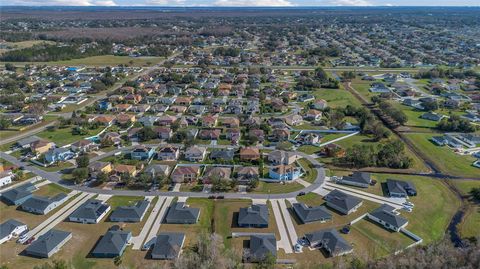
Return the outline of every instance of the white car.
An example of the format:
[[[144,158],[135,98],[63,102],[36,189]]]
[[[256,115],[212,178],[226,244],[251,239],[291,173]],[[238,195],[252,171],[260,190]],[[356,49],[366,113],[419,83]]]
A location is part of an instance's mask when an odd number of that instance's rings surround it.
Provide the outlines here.
[[[410,202],[406,201],[408,202],[405,202],[401,205],[409,207],[414,207],[414,204]]]
[[[414,210],[410,207],[403,207],[403,211],[404,210],[408,212],[412,212]]]

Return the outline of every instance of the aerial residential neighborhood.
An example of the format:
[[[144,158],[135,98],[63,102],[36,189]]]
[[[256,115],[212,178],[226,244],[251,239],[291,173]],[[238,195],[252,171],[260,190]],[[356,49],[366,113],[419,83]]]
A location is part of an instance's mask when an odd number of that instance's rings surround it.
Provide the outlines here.
[[[96,7],[98,1],[87,1],[90,7],[37,7],[1,6],[0,33],[0,268],[323,268],[434,268],[477,268],[480,233],[480,10],[475,7],[367,7],[363,8],[281,7]],[[452,257],[448,264],[442,257]]]

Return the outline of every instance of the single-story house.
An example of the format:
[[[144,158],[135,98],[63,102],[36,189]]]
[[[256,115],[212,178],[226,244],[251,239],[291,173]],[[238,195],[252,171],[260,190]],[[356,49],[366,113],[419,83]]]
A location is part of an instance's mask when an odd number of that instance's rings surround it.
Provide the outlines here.
[[[157,235],[154,245],[151,252],[151,259],[172,260],[178,258],[180,254],[185,241],[185,234],[181,233],[165,232],[166,233],[161,233]]]
[[[75,153],[66,148],[54,148],[45,153],[45,162],[48,164],[52,164],[58,162],[63,162],[74,158],[76,155]]]
[[[237,222],[239,227],[258,228],[268,228],[269,216],[268,206],[261,204],[254,204],[250,206],[245,208],[240,208]]]
[[[32,192],[36,190],[36,186],[29,182],[26,183],[15,188],[9,190],[1,194],[0,198],[6,203],[9,205],[20,205],[31,197],[32,197]]]
[[[169,224],[194,224],[198,221],[200,214],[200,209],[198,208],[191,208],[185,205],[185,203],[181,202],[176,202],[171,205],[165,218],[165,222]]]
[[[150,164],[144,171],[145,173],[150,174],[153,178],[158,177],[164,177],[162,176],[168,177],[169,174],[171,170],[169,169],[171,169],[169,165],[155,164]]]
[[[61,247],[72,238],[72,234],[69,232],[53,229],[52,229],[47,232],[39,237],[25,249],[25,253],[30,256],[41,258],[48,258],[60,250]]]
[[[324,198],[327,202],[327,206],[332,208],[346,215],[356,211],[363,203],[364,202],[360,199],[356,197],[335,189],[326,195]]]
[[[7,170],[9,171],[4,171],[0,172],[0,187],[2,187],[12,183],[14,176],[15,176],[11,170]]]
[[[141,200],[143,201],[138,201],[135,205],[131,206],[120,206],[115,209],[111,214],[109,218],[112,222],[141,222],[145,214],[146,213],[150,203],[148,200]]]
[[[132,236],[131,232],[127,231],[123,231],[118,228],[114,226],[109,229],[104,236],[101,237],[101,238],[94,248],[91,253],[92,256],[98,258],[113,258],[122,255],[126,248],[128,243]]]
[[[387,193],[390,197],[399,197],[416,196],[417,192],[415,187],[413,183],[409,181],[404,181],[391,179],[387,179],[386,185]]]
[[[235,150],[233,149],[216,149],[218,150],[213,150],[210,155],[210,159],[213,160],[219,160],[232,161],[234,158],[235,154]]]
[[[145,145],[137,145],[131,150],[130,155],[131,159],[136,160],[148,160],[152,158],[155,153],[155,152],[154,148],[143,146]]]
[[[420,118],[433,121],[439,121],[446,116],[442,115],[441,115],[434,112],[426,112],[420,116]]]
[[[305,238],[308,242],[309,246],[315,248],[320,248],[326,251],[330,256],[334,257],[344,255],[352,252],[353,250],[352,246],[334,229],[325,229],[314,232],[305,234]]]
[[[260,159],[260,152],[258,148],[250,147],[245,147],[240,149],[240,159],[243,161],[255,161],[259,159]]]
[[[88,168],[90,176],[95,176],[100,173],[104,173],[107,174],[111,172],[113,168],[110,162],[104,162],[96,161],[91,163],[88,166]]]
[[[322,223],[327,221],[332,220],[332,214],[327,210],[325,206],[308,207],[308,206],[303,203],[293,203],[292,205],[293,209],[300,221],[304,224],[318,221]]]
[[[249,182],[252,180],[260,178],[259,177],[259,168],[255,166],[243,166],[236,169],[236,177],[238,181],[242,183]]]
[[[247,262],[260,262],[264,260],[268,255],[277,256],[277,241],[274,234],[261,234],[257,233],[250,236],[249,254],[247,257]]]
[[[396,214],[395,209],[391,205],[384,204],[372,212],[367,214],[368,218],[382,225],[387,229],[392,230],[398,232],[408,224],[408,220]]]
[[[94,199],[90,199],[84,203],[79,207],[68,217],[69,221],[73,222],[86,223],[90,224],[97,223],[110,211],[111,207],[107,204],[99,200]]]
[[[0,244],[1,244],[11,239],[12,237],[17,236],[24,232],[28,230],[27,225],[20,222],[14,219],[8,219],[0,225]]]
[[[61,205],[68,200],[68,196],[64,193],[60,193],[52,197],[33,196],[26,200],[21,206],[21,210],[35,214],[40,214],[44,215],[47,214],[54,209]]]
[[[355,171],[354,173],[348,176],[344,176],[336,182],[341,184],[354,186],[358,187],[367,188],[369,187],[372,181],[370,173],[362,172]]]

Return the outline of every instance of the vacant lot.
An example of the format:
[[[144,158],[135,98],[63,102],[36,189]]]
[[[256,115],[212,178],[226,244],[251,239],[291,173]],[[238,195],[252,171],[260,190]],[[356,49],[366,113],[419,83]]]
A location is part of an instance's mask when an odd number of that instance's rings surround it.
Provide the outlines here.
[[[96,129],[89,129],[86,135],[76,135],[72,134],[72,127],[68,127],[66,128],[57,128],[53,130],[46,130],[37,134],[40,137],[53,142],[58,146],[62,146],[73,143],[84,138],[96,135],[105,127],[100,127]]]
[[[151,66],[157,63],[165,58],[160,57],[135,57],[123,56],[105,55],[100,56],[95,56],[83,58],[68,60],[61,61],[43,62],[27,62],[17,63],[23,65],[27,64],[44,65],[56,65],[75,66],[79,66],[83,65],[88,66],[112,66],[123,65],[139,67],[147,66]]]
[[[328,102],[328,106],[333,107],[344,107],[347,105],[359,106],[361,105],[359,101],[349,92],[345,90],[341,87],[340,89],[322,89],[316,90],[313,94],[316,98],[317,99],[323,99],[327,101]]]

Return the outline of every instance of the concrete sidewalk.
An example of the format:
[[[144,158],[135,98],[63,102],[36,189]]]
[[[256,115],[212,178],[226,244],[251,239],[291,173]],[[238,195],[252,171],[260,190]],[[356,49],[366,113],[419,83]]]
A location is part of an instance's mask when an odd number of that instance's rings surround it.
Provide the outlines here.
[[[281,211],[283,216],[290,239],[291,244],[290,245],[292,246],[296,244],[298,240],[298,236],[296,232],[294,224],[293,224],[291,216],[284,199],[280,199],[278,200],[277,200],[280,206]]]
[[[145,240],[145,244],[155,238],[159,230],[162,223],[162,221],[170,205],[174,198],[175,197],[167,197],[159,213],[154,222],[148,235]]]
[[[132,249],[138,250],[142,248],[142,245],[156,218],[159,212],[161,207],[165,201],[166,197],[158,197],[158,199],[150,214],[143,227],[139,235],[134,237],[132,237],[131,242],[133,245]]]
[[[272,208],[277,226],[280,235],[280,239],[281,240],[277,241],[277,249],[282,248],[286,252],[284,253],[289,254],[293,253],[292,245],[290,244],[289,240],[282,216],[282,215],[279,208],[277,200],[270,200],[271,202]]]
[[[69,203],[63,207],[54,214],[34,228],[27,233],[27,237],[29,238],[33,236],[40,236],[48,231],[64,220],[75,210],[86,201],[94,196],[96,194],[83,193],[79,193],[81,194],[76,197]],[[71,198],[79,192],[73,191],[68,194],[69,198]]]

